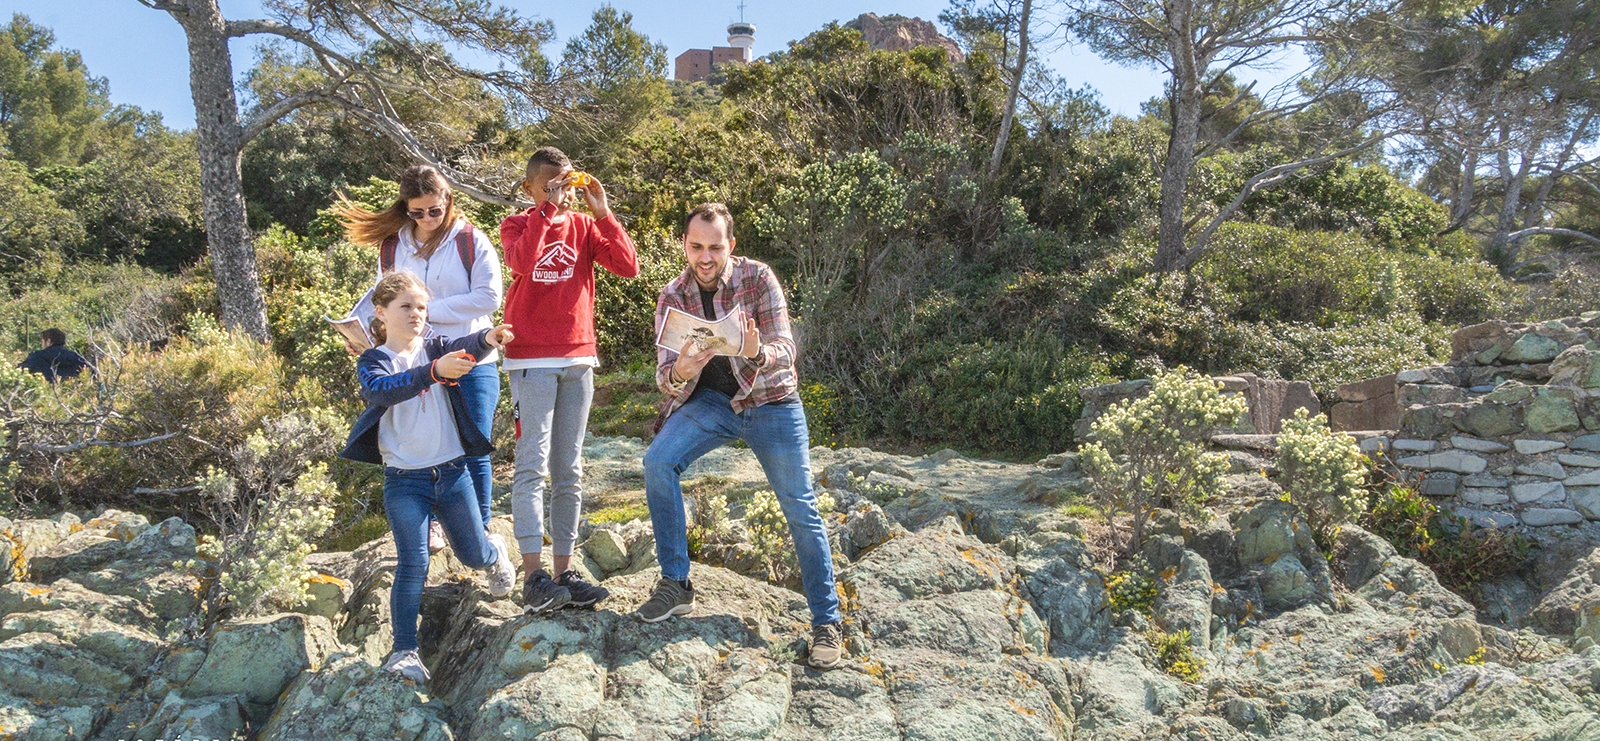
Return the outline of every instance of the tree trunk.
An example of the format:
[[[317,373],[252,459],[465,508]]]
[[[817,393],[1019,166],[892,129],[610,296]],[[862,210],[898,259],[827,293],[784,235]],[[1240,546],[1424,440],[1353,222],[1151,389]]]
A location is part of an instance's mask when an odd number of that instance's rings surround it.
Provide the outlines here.
[[[1187,74],[1181,66],[1174,71],[1170,99],[1172,119],[1168,151],[1162,166],[1159,208],[1158,244],[1155,269],[1162,272],[1173,270],[1178,266],[1186,249],[1187,233],[1184,211],[1188,178],[1191,174],[1198,137],[1201,96],[1198,80]]]
[[[988,169],[988,177],[994,178],[998,173],[1013,121],[1020,89],[1023,83],[1029,46],[1028,31],[1032,0],[1024,0],[1019,27],[1020,31],[1018,56],[999,132],[993,150]]]
[[[253,244],[247,225],[240,170],[242,145],[230,52],[223,18],[217,0],[187,0],[185,12],[171,12],[185,31],[190,61],[191,92],[196,112],[196,138],[200,165],[203,211],[213,272],[224,325],[265,342],[269,339],[264,300]]]

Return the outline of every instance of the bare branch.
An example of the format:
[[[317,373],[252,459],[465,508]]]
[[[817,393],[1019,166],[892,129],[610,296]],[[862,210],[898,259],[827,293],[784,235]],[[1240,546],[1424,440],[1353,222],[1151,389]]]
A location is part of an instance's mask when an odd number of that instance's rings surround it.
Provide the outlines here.
[[[333,101],[333,94],[339,87],[343,86],[348,78],[340,78],[330,85],[294,94],[280,99],[256,114],[249,123],[240,128],[241,146],[252,140],[270,126],[286,115],[302,107],[316,103]]]
[[[1229,218],[1239,210],[1250,195],[1280,182],[1299,170],[1350,155],[1367,148],[1389,137],[1390,133],[1382,133],[1366,139],[1355,145],[1308,159],[1273,166],[1255,175],[1249,180],[1230,204],[1214,215],[1204,229],[1180,258],[1175,268],[1181,270],[1188,270],[1205,253],[1216,230]]]
[[[1505,237],[1507,244],[1513,244],[1534,236],[1563,236],[1600,245],[1600,238],[1577,230],[1554,227],[1531,227],[1512,232]]]
[[[95,447],[120,448],[132,448],[176,438],[180,433],[173,432],[134,441],[108,441],[96,439],[85,440],[73,444],[57,446],[41,444],[29,444],[20,446],[20,449],[28,452],[52,454],[64,454]]]

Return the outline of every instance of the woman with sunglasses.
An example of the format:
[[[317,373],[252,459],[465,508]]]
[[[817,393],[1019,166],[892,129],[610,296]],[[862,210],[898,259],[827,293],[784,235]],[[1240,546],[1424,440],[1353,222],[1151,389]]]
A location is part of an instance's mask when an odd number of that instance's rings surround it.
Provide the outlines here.
[[[429,336],[463,337],[494,326],[493,315],[500,307],[502,299],[501,261],[489,236],[471,224],[455,207],[451,186],[436,168],[420,164],[406,169],[399,178],[399,197],[389,208],[375,213],[352,203],[341,194],[334,210],[351,242],[379,247],[378,279],[395,271],[412,273],[422,281],[432,298],[428,306]],[[493,418],[501,393],[496,350],[476,359],[476,366],[457,380],[469,415],[486,440],[491,438]],[[492,492],[492,471],[488,455],[466,457],[464,463],[475,488],[483,521],[489,523]],[[442,529],[434,521],[430,526],[429,549],[434,552],[445,546]],[[368,324],[372,318],[371,301],[364,299],[353,312]],[[347,347],[356,355],[365,350],[347,343]]]

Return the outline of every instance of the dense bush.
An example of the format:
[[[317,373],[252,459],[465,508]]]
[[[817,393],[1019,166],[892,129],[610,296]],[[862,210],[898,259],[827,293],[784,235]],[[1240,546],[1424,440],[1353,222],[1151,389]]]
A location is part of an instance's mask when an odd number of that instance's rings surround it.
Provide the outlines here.
[[[1368,465],[1355,440],[1346,434],[1332,432],[1325,415],[1310,417],[1303,408],[1296,410],[1294,418],[1284,421],[1278,440],[1278,479],[1284,490],[1286,499],[1300,510],[1325,548],[1331,544],[1340,524],[1352,522],[1364,512],[1368,503],[1366,486]]]
[[[1224,454],[1206,452],[1206,436],[1216,428],[1229,426],[1248,409],[1243,396],[1223,396],[1219,384],[1184,368],[1156,375],[1150,393],[1141,399],[1118,402],[1091,423],[1091,443],[1081,448],[1081,464],[1089,482],[1092,497],[1111,523],[1125,516],[1129,521],[1129,534],[1117,537],[1121,551],[1130,555],[1143,545],[1145,525],[1155,508],[1168,508],[1191,514],[1221,493],[1222,478],[1230,467]]]
[[[1421,561],[1437,575],[1442,585],[1470,599],[1476,599],[1479,585],[1519,570],[1530,554],[1531,542],[1517,533],[1474,525],[1467,519],[1442,510],[1425,496],[1411,488],[1391,485],[1376,493],[1373,502],[1363,523],[1370,531],[1390,541],[1401,554]]]

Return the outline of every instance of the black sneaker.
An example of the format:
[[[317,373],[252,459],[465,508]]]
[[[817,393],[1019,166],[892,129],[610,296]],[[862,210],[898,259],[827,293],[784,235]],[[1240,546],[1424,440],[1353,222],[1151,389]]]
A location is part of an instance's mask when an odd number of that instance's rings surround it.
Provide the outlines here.
[[[692,583],[686,580],[683,584],[664,578],[658,580],[651,598],[634,613],[646,623],[658,623],[674,616],[690,614],[694,607],[694,593]]]
[[[571,600],[567,606],[572,607],[592,607],[609,596],[609,590],[601,586],[589,584],[575,570],[569,569],[563,573],[556,579],[555,583],[567,589],[570,594]]]
[[[537,614],[558,609],[571,601],[572,596],[568,589],[555,583],[542,568],[528,575],[524,585],[523,596],[525,613]]]

